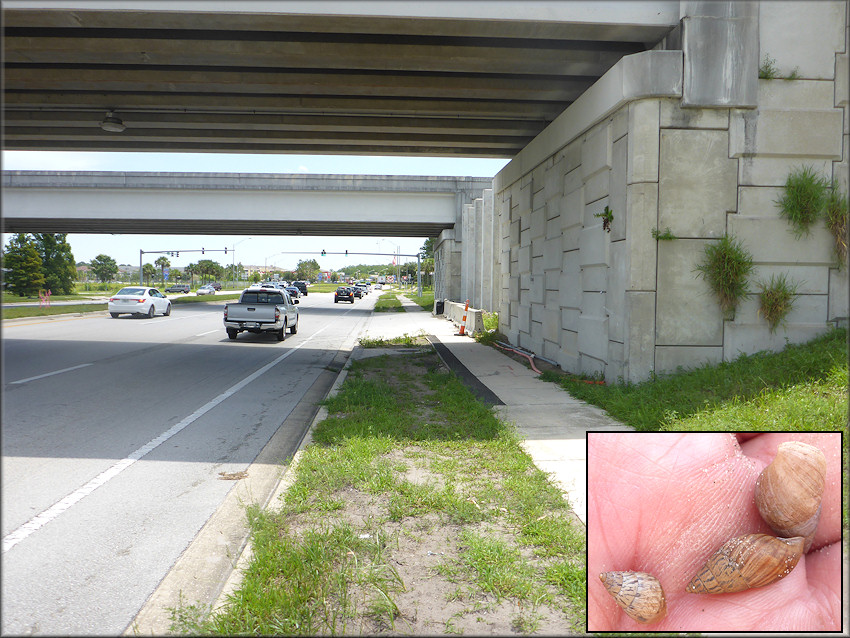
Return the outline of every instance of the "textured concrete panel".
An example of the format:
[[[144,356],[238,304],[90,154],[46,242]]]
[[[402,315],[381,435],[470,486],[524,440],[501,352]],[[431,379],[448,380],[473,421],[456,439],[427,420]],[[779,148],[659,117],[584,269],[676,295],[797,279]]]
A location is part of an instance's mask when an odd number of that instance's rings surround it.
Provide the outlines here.
[[[583,182],[580,168],[567,172],[564,177],[564,181],[563,192],[566,194],[576,191],[582,188]]]
[[[563,331],[561,337],[561,348],[557,360],[560,367],[566,372],[575,373],[579,372],[579,354],[577,348],[577,338],[578,336],[576,331]]]
[[[611,119],[611,136],[612,142],[620,139],[628,133],[629,117],[629,112],[628,107],[623,107],[615,112]]]
[[[746,154],[754,154],[772,156],[796,156],[807,160],[817,158],[841,159],[841,134],[843,123],[843,113],[839,110],[775,110],[759,109],[757,120],[745,114],[741,117],[731,117],[730,128],[729,153],[731,157],[740,157]]]
[[[810,79],[833,79],[835,70],[835,52],[844,51],[846,3],[841,1],[812,2],[798,0],[780,3],[781,10],[769,10],[773,3],[763,4],[759,16],[759,61],[767,55],[776,60],[776,65],[781,76],[788,76],[796,68],[800,77]]]
[[[594,174],[585,181],[583,191],[584,191],[585,203],[590,203],[601,199],[609,194],[610,179],[607,171],[601,171]]]
[[[582,266],[603,264],[607,264],[607,252],[608,244],[607,233],[603,229],[601,223],[590,227],[586,227],[581,230],[581,240],[580,258]]]
[[[827,294],[829,290],[830,269],[822,265],[810,266],[799,266],[764,264],[757,264],[754,269],[749,279],[753,284],[753,289],[758,290],[757,283],[762,282],[769,282],[771,278],[785,275],[789,283],[796,283],[798,294]]]
[[[737,161],[727,158],[728,141],[725,131],[703,130],[680,130],[666,129],[661,131],[661,151],[659,189],[659,228],[663,229],[669,226],[676,237],[721,237],[725,232],[726,211],[736,211],[737,185]]]
[[[546,309],[543,314],[542,331],[544,340],[556,343],[559,341],[560,333],[560,309],[556,308],[552,309]]]
[[[530,236],[532,240],[535,239],[544,237],[546,230],[546,217],[544,208],[536,209],[531,213],[530,226]]]
[[[559,304],[563,307],[573,307],[578,308],[581,302],[581,294],[582,290],[581,277],[578,261],[579,251],[564,254],[564,261],[565,265],[564,272],[559,276],[560,299]]]
[[[659,100],[641,100],[629,105],[628,164],[628,183],[645,182],[658,182],[659,142],[659,119],[660,109]]]
[[[822,80],[797,80],[793,81],[760,79],[758,84],[759,96],[759,110],[828,110],[834,106],[834,85],[832,81]]]
[[[841,321],[846,325],[847,321],[850,316],[850,280],[848,280],[848,268],[846,264],[841,271],[834,269],[829,269],[829,304],[827,317],[829,321]]]
[[[627,267],[628,263],[627,242],[613,242],[609,250],[610,266],[607,270],[607,281],[605,282],[607,294],[607,309],[609,321],[609,340],[624,342],[626,336],[624,331],[626,323],[625,292],[628,279]]]
[[[766,218],[737,215],[730,215],[728,224],[729,232],[742,242],[752,254],[755,262],[761,263],[813,265],[818,264],[829,266],[831,262],[833,240],[826,228],[820,225],[812,227],[810,236],[796,239],[787,222],[778,218]],[[767,236],[771,241],[764,241]]]
[[[628,138],[624,137],[613,144],[612,153],[612,166],[609,172],[609,205],[612,210],[625,218],[627,201],[627,178]],[[610,237],[611,241],[626,239],[626,223],[613,225]]]
[[[657,242],[650,233],[657,226],[658,210],[658,185],[654,183],[641,183],[628,185],[627,203],[627,229],[629,252],[627,264],[629,278],[626,285],[628,290],[654,290],[656,285]]]
[[[829,159],[804,159],[797,157],[748,157],[739,158],[739,186],[784,186],[787,177],[792,171],[800,167],[803,162],[822,175],[829,175],[833,162]]]
[[[656,328],[656,344],[661,345],[722,346],[723,337],[723,318],[718,304],[711,290],[702,278],[697,278],[694,269],[703,259],[707,240],[678,239],[673,241],[658,242],[658,282]]]
[[[585,138],[582,145],[582,162],[581,167],[582,175],[585,180],[590,176],[600,171],[609,169],[611,166],[611,131],[608,122],[605,122],[595,127],[591,131]]]
[[[740,2],[691,2],[686,4],[691,15],[683,17],[684,82],[682,103],[689,106],[755,106],[757,99],[756,85],[759,65],[758,40],[759,36],[758,3]],[[717,6],[729,14],[718,14],[712,10]]]
[[[729,121],[729,111],[725,109],[689,108],[683,108],[679,100],[671,99],[660,100],[660,128],[697,129],[728,129]]]
[[[608,271],[609,269],[607,265],[590,265],[582,267],[581,272],[582,290],[586,292],[602,292],[608,290]]]
[[[569,331],[574,332],[577,336],[579,321],[581,314],[580,310],[577,308],[562,308],[562,329],[565,331]]]
[[[655,370],[657,374],[670,373],[676,372],[678,368],[689,369],[697,368],[704,364],[716,365],[722,361],[723,353],[723,347],[668,346],[656,346],[655,351]]]
[[[625,354],[628,363],[623,375],[626,381],[635,382],[647,379],[655,368],[655,322],[656,292],[626,292],[626,311],[628,316],[627,337],[625,344]]]
[[[603,362],[607,359],[608,334],[607,315],[605,308],[605,299],[606,295],[602,293],[587,292],[582,294],[582,311],[579,321],[579,336],[578,345],[579,351]]]
[[[543,269],[548,271],[554,269],[560,270],[562,261],[562,243],[560,237],[555,239],[549,239],[544,242],[543,257]]]

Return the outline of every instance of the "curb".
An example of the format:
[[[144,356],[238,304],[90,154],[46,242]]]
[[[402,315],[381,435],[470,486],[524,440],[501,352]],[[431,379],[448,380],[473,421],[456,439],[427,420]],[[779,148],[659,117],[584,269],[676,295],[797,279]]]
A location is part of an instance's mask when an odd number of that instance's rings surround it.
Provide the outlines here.
[[[277,487],[270,496],[263,509],[267,509],[281,497],[294,483],[297,470],[305,448],[312,443],[312,432],[317,425],[328,417],[327,407],[321,405],[318,411],[304,435],[293,458],[282,475]],[[234,593],[241,584],[246,570],[253,556],[252,542],[250,535],[230,574],[226,580],[219,595],[211,607],[211,613],[218,611],[227,603],[228,596]],[[355,351],[362,349],[356,345],[349,355],[347,360],[324,399],[335,396],[348,374],[348,370],[355,357]]]

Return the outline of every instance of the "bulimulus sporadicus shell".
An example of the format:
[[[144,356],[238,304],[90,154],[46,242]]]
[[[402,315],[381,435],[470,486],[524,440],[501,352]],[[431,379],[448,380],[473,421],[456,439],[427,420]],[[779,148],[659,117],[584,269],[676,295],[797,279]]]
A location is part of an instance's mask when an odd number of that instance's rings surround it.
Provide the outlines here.
[[[688,593],[731,593],[764,586],[783,578],[793,570],[803,553],[804,538],[800,537],[784,539],[762,534],[750,534],[731,539],[722,545],[716,553],[712,555],[687,586]]]
[[[662,587],[657,578],[645,572],[623,571],[613,571],[598,574],[605,588],[627,615],[640,623],[650,623],[660,621],[666,614],[666,601]]]
[[[804,551],[808,551],[811,546],[820,516],[826,476],[826,459],[822,451],[816,447],[802,442],[784,442],[779,445],[776,457],[760,474],[756,484],[755,499],[757,507],[763,519],[781,537],[803,536],[806,540]]]

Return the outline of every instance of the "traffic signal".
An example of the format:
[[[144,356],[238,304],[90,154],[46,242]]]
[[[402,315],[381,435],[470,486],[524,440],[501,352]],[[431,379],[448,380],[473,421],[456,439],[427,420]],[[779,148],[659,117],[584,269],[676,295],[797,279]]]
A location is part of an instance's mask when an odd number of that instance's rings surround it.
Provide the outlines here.
[[[176,257],[179,257],[179,252],[180,251],[176,252]]]
[[[345,256],[348,256],[348,249],[346,249],[345,252]]]
[[[224,253],[227,254],[227,248],[225,246],[224,250]]]
[[[202,256],[204,253],[204,249],[202,246]]]
[[[321,255],[324,256],[326,255],[326,251],[324,249],[321,251]]]

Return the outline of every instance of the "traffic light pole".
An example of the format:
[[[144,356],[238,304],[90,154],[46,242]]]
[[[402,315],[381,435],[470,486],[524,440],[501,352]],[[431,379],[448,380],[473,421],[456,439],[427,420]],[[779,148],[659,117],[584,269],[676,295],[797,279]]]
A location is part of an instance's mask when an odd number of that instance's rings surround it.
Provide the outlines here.
[[[205,252],[222,252],[227,254],[228,250],[226,247],[223,249],[211,249],[207,251],[205,248],[198,249],[180,250],[149,251],[140,250],[140,258],[139,277],[140,285],[143,285],[143,254],[166,254],[172,256],[178,256],[182,252],[186,253],[195,252],[200,252],[201,254],[205,254]]]

